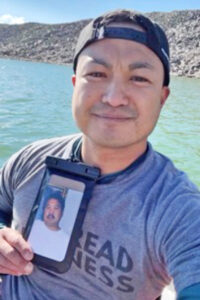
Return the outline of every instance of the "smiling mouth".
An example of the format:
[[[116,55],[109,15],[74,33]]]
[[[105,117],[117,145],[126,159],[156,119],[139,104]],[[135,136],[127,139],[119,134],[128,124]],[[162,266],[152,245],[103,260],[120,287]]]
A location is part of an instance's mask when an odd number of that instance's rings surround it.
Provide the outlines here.
[[[125,121],[133,119],[133,117],[127,116],[114,115],[106,114],[94,114],[93,112],[93,116],[94,116],[100,119],[110,120],[113,121],[111,120],[118,121]]]

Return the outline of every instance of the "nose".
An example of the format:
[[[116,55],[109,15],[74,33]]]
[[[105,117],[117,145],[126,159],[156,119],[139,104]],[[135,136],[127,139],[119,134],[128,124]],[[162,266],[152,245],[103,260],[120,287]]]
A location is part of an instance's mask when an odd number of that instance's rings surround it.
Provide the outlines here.
[[[103,95],[102,100],[103,103],[106,103],[113,107],[124,106],[128,104],[128,97],[124,87],[123,83],[117,81],[113,81],[109,83],[106,90]]]
[[[54,208],[50,207],[48,209],[48,213],[53,214],[54,214]]]

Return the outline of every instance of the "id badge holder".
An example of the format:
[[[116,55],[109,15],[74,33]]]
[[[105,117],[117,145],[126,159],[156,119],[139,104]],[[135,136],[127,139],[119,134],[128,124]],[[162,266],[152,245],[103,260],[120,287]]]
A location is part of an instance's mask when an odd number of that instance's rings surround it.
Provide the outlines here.
[[[77,163],[55,157],[49,156],[46,159],[46,170],[37,196],[34,204],[24,233],[24,237],[30,244],[34,253],[33,263],[44,268],[60,273],[63,273],[69,270],[71,265],[76,246],[81,235],[81,231],[84,219],[86,214],[89,201],[96,181],[100,174],[100,170],[95,167],[88,166],[82,163]]]

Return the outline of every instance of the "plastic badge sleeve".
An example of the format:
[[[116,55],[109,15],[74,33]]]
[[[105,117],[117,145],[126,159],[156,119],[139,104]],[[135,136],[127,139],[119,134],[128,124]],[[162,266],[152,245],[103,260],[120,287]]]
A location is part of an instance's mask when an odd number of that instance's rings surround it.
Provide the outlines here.
[[[33,261],[37,265],[59,273],[67,272],[71,266],[72,261],[76,246],[81,235],[84,219],[86,215],[88,206],[96,180],[100,175],[100,170],[94,167],[88,166],[82,163],[76,163],[71,161],[49,156],[46,160],[46,170],[37,196],[35,201],[25,230],[24,235],[31,245],[35,255]]]

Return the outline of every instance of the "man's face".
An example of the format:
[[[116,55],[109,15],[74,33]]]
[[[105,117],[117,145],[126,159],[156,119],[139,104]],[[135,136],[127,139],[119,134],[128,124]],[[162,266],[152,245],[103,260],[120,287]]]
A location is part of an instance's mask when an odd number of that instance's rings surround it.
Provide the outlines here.
[[[93,143],[102,147],[111,148],[129,147],[129,146],[142,143],[146,144],[147,138],[153,129],[156,123],[163,105],[169,93],[169,89],[163,86],[164,70],[161,62],[154,52],[142,44],[132,41],[120,39],[103,39],[88,46],[79,56],[76,75],[72,78],[74,89],[72,104],[73,115],[79,127],[84,134],[84,138],[88,139]]]
[[[56,230],[60,228],[59,227],[58,225],[62,215],[62,209],[60,204],[58,200],[53,198],[50,198],[48,201],[44,210],[44,213],[43,218],[45,223],[48,228],[52,230]]]

